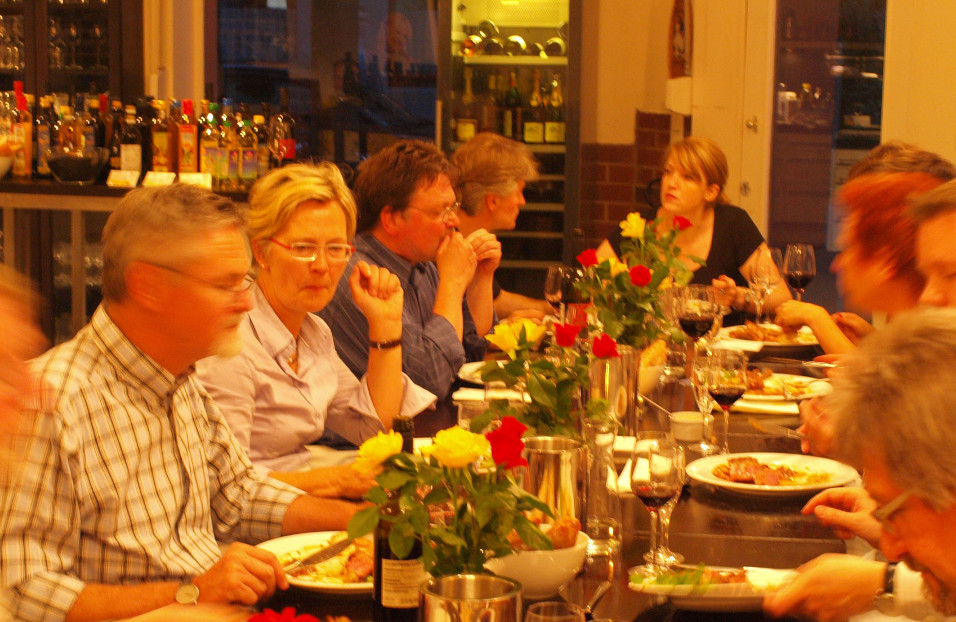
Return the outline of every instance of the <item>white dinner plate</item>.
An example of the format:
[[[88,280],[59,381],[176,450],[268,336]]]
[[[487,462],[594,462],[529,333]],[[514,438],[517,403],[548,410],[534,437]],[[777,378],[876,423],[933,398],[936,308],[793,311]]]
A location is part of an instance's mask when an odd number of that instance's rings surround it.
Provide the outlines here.
[[[804,346],[818,345],[818,341],[812,330],[806,326],[801,327],[797,332],[796,341],[791,343],[769,342],[764,341],[762,342],[744,339],[732,336],[732,332],[741,328],[740,326],[722,327],[718,333],[719,340],[724,340],[728,339],[742,341],[747,341],[757,344],[762,344],[764,348],[788,348]],[[767,326],[765,323],[760,326]]]
[[[740,612],[761,610],[764,596],[774,592],[796,576],[796,571],[790,570],[753,567],[743,567],[747,572],[748,583],[732,583],[707,585],[703,587],[689,584],[678,584],[674,585],[658,584],[646,579],[641,583],[629,582],[630,589],[644,593],[665,596],[679,609],[701,611]]]
[[[787,496],[802,496],[829,488],[845,485],[857,479],[859,474],[852,467],[830,459],[800,454],[774,453],[738,453],[713,455],[698,459],[687,465],[686,474],[691,479],[729,491],[746,495],[782,497]],[[752,457],[761,463],[775,465],[786,465],[798,470],[831,474],[828,480],[812,484],[787,486],[761,485],[728,481],[713,475],[714,468],[730,459],[739,457]]]
[[[792,399],[798,401],[828,394],[833,391],[829,380],[790,374],[774,373],[764,381],[765,388],[770,389],[773,393],[756,393],[748,392],[743,395],[743,399],[754,401],[788,401],[783,394],[783,386],[785,382],[792,387],[800,387],[805,389]]]
[[[322,545],[341,531],[328,531],[326,532],[313,532],[290,535],[277,538],[260,543],[257,546],[273,553],[282,560],[282,556],[299,550],[309,549]],[[338,583],[324,582],[304,577],[297,577],[289,576],[288,579],[290,584],[301,588],[322,593],[346,595],[369,594],[373,592],[374,587],[372,582],[360,583]]]

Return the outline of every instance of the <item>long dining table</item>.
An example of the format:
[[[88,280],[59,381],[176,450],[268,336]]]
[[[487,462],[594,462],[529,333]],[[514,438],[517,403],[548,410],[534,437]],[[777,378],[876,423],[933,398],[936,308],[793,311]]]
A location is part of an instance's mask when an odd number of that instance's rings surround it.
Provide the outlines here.
[[[695,481],[688,481],[673,511],[670,529],[670,548],[684,556],[686,564],[704,563],[710,566],[734,567],[751,566],[775,568],[794,568],[822,554],[846,552],[845,543],[813,517],[804,515],[799,511],[811,494],[788,496],[753,496],[737,494],[723,488]],[[628,587],[628,569],[644,563],[643,556],[649,548],[649,514],[639,500],[629,493],[623,493],[621,503],[624,529],[621,551],[614,556],[589,558],[566,592],[572,600],[583,605],[602,582],[610,580],[611,586],[596,604],[590,614],[594,618],[628,621],[771,620],[759,611],[690,611],[676,608],[665,599],[632,591]],[[309,613],[322,619],[326,616],[347,616],[354,622],[372,622],[372,602],[370,594],[339,596],[292,587],[251,608],[237,605],[171,605],[132,619],[138,622],[208,620],[241,621],[266,608],[278,611],[291,606],[299,613]],[[764,433],[751,426],[746,414],[731,414],[727,439],[731,452],[800,453],[799,441],[789,437]],[[689,407],[686,383],[662,398],[666,408],[676,410]],[[666,413],[648,406],[642,417],[642,427],[658,428],[667,426]],[[721,427],[720,415],[714,425]]]

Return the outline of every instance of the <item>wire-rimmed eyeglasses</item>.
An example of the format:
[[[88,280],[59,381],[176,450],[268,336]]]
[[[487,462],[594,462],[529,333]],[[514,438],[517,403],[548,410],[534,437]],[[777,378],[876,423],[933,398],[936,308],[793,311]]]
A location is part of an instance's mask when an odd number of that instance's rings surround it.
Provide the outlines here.
[[[424,213],[430,216],[439,218],[441,222],[447,225],[454,215],[456,215],[461,206],[461,202],[455,202],[441,209],[440,213],[413,206],[408,206],[407,209],[413,209]]]
[[[287,250],[292,258],[304,262],[314,262],[318,257],[321,247],[328,263],[344,263],[348,261],[355,249],[353,245],[348,243],[328,243],[323,246],[314,243],[304,242],[294,242],[287,245],[272,238],[268,238],[269,241]]]
[[[902,492],[893,499],[884,505],[872,511],[871,516],[879,522],[883,530],[891,534],[896,534],[896,530],[892,523],[892,517],[901,510],[903,504],[913,495],[913,491],[908,490]]]
[[[257,280],[257,270],[252,270],[242,277],[241,281],[233,285],[222,285],[200,278],[188,273],[172,267],[160,264],[150,263],[149,265],[165,270],[220,292],[226,294],[238,297],[247,292],[254,286]]]

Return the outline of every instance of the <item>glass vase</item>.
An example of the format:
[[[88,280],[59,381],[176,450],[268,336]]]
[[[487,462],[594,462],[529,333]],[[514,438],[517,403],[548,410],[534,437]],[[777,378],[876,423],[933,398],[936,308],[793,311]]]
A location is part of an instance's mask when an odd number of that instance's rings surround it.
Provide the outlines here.
[[[617,476],[613,461],[613,452],[617,429],[617,423],[611,420],[592,420],[585,418],[582,425],[587,445],[587,473],[583,527],[590,540],[587,550],[588,557],[612,556],[620,551],[622,527],[620,500],[616,492],[616,480]]]

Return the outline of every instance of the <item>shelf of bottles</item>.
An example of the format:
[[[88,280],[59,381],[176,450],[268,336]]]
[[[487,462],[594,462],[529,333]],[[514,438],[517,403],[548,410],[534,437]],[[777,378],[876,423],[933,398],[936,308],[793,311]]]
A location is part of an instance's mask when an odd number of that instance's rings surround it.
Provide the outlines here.
[[[569,3],[565,0],[535,3],[534,8],[490,0],[481,3],[457,4],[452,14],[450,43],[451,67],[445,147],[450,152],[479,132],[491,131],[525,143],[540,162],[541,179],[525,188],[525,203],[514,230],[497,232],[502,245],[502,260],[498,278],[504,288],[540,296],[539,279],[548,266],[562,263],[565,240],[567,141],[565,100],[569,66]]]

